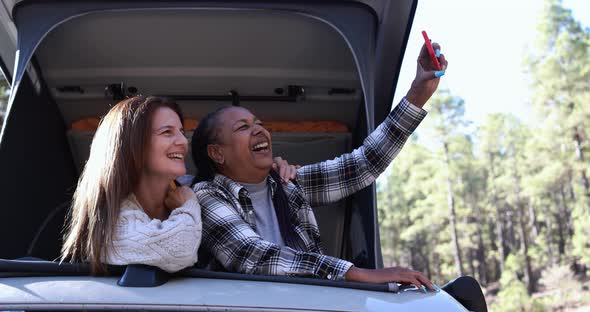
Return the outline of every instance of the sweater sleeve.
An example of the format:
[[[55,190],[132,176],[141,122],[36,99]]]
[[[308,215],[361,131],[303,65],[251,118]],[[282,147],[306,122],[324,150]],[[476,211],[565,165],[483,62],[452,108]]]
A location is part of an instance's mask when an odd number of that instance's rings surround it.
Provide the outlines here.
[[[202,229],[200,209],[199,203],[195,200],[190,200],[180,207],[172,211],[168,219],[164,220],[152,219],[136,204],[130,200],[126,200],[122,206],[111,245],[106,251],[106,263],[118,265],[137,264],[144,264],[158,267],[168,272],[174,272],[193,265],[197,262],[198,249],[201,241],[201,233]]]

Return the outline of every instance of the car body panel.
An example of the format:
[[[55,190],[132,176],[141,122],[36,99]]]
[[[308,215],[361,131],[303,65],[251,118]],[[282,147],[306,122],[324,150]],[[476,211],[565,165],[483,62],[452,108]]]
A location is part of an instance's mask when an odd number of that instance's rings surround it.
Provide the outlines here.
[[[124,307],[128,309],[141,306],[147,307],[197,309],[205,307],[216,308],[236,308],[257,310],[266,309],[278,309],[304,311],[460,311],[460,305],[445,292],[430,292],[425,294],[415,290],[406,290],[399,294],[331,287],[290,284],[271,282],[238,281],[218,279],[184,278],[175,278],[163,285],[151,288],[137,288],[121,287],[116,284],[117,279],[112,277],[98,277],[90,279],[86,277],[21,277],[4,279],[0,278],[0,308],[19,309],[29,307],[63,307],[67,305],[71,307],[78,305],[109,308]]]

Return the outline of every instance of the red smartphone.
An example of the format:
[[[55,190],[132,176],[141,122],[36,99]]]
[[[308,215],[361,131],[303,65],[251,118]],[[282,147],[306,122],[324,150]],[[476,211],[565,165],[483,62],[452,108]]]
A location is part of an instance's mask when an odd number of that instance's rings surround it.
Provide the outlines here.
[[[429,38],[426,32],[424,31],[422,31],[422,35],[423,35],[428,52],[433,63],[437,71],[438,71],[442,70],[441,66],[436,56]]]

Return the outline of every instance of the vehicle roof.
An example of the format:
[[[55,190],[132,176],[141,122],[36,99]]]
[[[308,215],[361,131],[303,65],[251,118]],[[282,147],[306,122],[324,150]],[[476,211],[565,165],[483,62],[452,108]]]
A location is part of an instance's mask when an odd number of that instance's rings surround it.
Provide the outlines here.
[[[47,308],[75,308],[81,305],[88,309],[150,308],[181,310],[217,309],[236,308],[243,310],[282,310],[315,311],[456,311],[463,309],[454,299],[444,292],[423,294],[414,289],[404,291],[399,294],[341,288],[268,282],[227,280],[199,278],[175,278],[163,285],[151,288],[131,288],[118,286],[116,277],[77,277],[34,277],[0,278],[0,306],[6,309]]]
[[[367,5],[372,8],[376,15],[381,19],[384,13],[384,9],[388,4],[389,0],[337,0],[332,2],[350,3],[354,2]],[[26,4],[27,3],[42,2],[45,0],[0,0],[5,4],[6,9],[9,13],[11,18],[14,18],[14,8],[18,5]],[[166,0],[144,0],[145,2],[149,1],[154,2],[166,2]],[[307,2],[319,2],[316,0],[309,0]],[[299,2],[306,2],[306,0]]]
[[[366,47],[371,55],[367,60],[375,61],[376,67],[369,66],[362,60],[357,65],[371,77],[363,82],[369,104],[368,114],[370,127],[381,122],[390,110],[402,59],[417,3],[417,0],[392,1],[384,0],[344,0],[340,1],[280,1],[270,2],[274,8],[285,7],[296,8],[301,13],[307,14],[310,7],[319,5],[324,7],[326,14],[339,15],[338,9],[347,6],[352,6],[363,9],[373,15],[373,22],[377,29],[372,29],[358,25],[359,21],[347,19],[347,25],[341,24],[336,28],[354,28],[357,30],[348,30],[347,38],[351,36],[370,38],[366,40],[362,39],[360,43]],[[81,4],[77,1],[11,0],[1,0],[3,5],[0,9],[0,38],[9,38],[0,50],[3,62],[2,67],[9,78],[14,78],[16,85],[22,76],[12,72],[12,65],[15,60],[12,51],[21,50],[17,66],[14,70],[19,71],[29,60],[29,47],[24,47],[37,41],[33,37],[45,33],[44,28],[50,26],[54,22],[46,23],[53,18],[38,19],[29,17],[25,18],[35,24],[33,32],[37,34],[32,37],[30,31],[24,31],[26,38],[22,37],[22,25],[19,25],[19,12],[31,7],[41,7],[45,15],[56,15],[56,11],[51,11],[52,7],[59,5],[72,5],[71,11],[81,10],[72,7],[85,7],[78,13],[88,11],[93,5],[97,9],[101,4],[118,3],[114,6],[107,4],[104,8],[127,7],[140,6],[144,4],[155,6],[184,6],[188,4],[202,6],[232,5],[236,7],[260,6],[264,8],[269,2],[259,1],[237,2],[180,1],[176,2],[152,0],[138,1],[94,1]],[[18,28],[19,43],[17,48],[15,23]],[[350,48],[356,49],[354,42]]]

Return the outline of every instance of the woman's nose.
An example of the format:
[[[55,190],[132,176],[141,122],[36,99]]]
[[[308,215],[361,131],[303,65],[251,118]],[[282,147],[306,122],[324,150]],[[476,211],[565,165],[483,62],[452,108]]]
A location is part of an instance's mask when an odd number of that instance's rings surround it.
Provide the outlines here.
[[[263,126],[259,124],[255,124],[252,129],[253,129],[252,134],[253,136],[257,135],[264,130]]]
[[[188,145],[188,140],[185,136],[184,133],[181,132],[180,131],[176,137],[177,138],[175,142],[176,144],[181,145]]]

